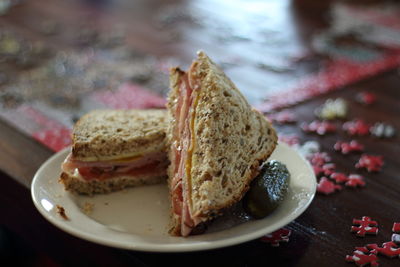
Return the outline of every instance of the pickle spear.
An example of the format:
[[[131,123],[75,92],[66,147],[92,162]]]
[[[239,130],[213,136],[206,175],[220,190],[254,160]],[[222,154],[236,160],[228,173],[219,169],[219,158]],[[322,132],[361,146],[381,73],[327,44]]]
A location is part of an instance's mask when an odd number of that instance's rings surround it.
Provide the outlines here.
[[[276,160],[272,160],[264,164],[261,168],[261,172],[252,182],[249,190],[244,197],[243,204],[244,209],[248,214],[254,218],[259,219],[263,218],[275,210],[283,200],[287,192],[290,179],[290,174],[285,165]]]

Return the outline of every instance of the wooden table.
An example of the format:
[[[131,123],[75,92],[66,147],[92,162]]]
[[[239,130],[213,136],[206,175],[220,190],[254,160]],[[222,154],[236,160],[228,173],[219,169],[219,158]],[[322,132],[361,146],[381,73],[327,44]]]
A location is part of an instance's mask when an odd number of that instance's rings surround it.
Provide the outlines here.
[[[290,108],[298,117],[298,123],[275,126],[280,133],[297,135],[302,142],[315,140],[319,142],[323,151],[328,152],[339,171],[346,173],[358,173],[364,176],[367,183],[366,188],[348,189],[328,196],[318,194],[309,208],[297,219],[286,227],[292,231],[289,242],[276,248],[257,240],[230,247],[207,251],[188,253],[148,253],[120,250],[91,243],[68,235],[47,222],[35,209],[31,200],[29,188],[33,175],[42,163],[54,152],[4,121],[0,121],[0,239],[0,260],[12,260],[26,266],[37,264],[41,266],[77,265],[126,266],[154,266],[169,264],[173,266],[255,266],[275,263],[281,266],[351,266],[344,260],[346,255],[351,255],[355,247],[371,243],[382,243],[390,240],[393,222],[400,222],[400,180],[399,135],[389,139],[380,139],[369,136],[355,137],[366,146],[366,153],[384,156],[385,164],[381,172],[373,173],[355,169],[354,165],[359,158],[360,154],[342,155],[332,150],[335,141],[351,139],[342,129],[333,134],[321,136],[306,133],[300,129],[300,123],[315,120],[314,110],[328,98],[343,98],[350,103],[349,119],[362,118],[368,122],[385,121],[400,130],[400,93],[399,89],[400,77],[398,70],[394,69],[343,88],[298,104]],[[14,31],[26,38],[42,41],[56,51],[67,49],[74,51],[82,50],[82,44],[76,44],[68,33],[88,23],[100,32],[106,32],[110,26],[124,25],[127,44],[145,53],[159,57],[174,57],[188,65],[198,48],[202,48],[227,66],[227,72],[252,101],[266,89],[264,72],[260,68],[256,71],[247,64],[241,65],[243,58],[257,65],[259,55],[265,57],[274,56],[273,51],[279,51],[279,44],[265,52],[265,46],[252,45],[243,32],[255,30],[246,29],[239,21],[236,33],[224,36],[223,26],[219,29],[212,26],[214,17],[233,15],[239,10],[244,14],[254,12],[256,5],[246,9],[246,5],[236,9],[221,11],[206,1],[56,1],[42,0],[38,1],[24,1],[10,10],[0,18],[0,27]],[[283,1],[285,6],[276,15],[288,18],[284,23],[297,38],[291,43],[280,49],[295,54],[300,50],[306,54],[312,51],[310,35],[329,26],[328,14],[331,1],[297,1]],[[368,215],[379,222],[379,235],[358,238],[350,232],[353,218],[360,218]],[[37,27],[44,19],[61,23],[63,33],[55,35],[43,34]],[[354,101],[354,96],[360,91],[369,91],[376,94],[377,102],[371,106],[364,106]],[[295,73],[306,72],[315,68],[325,59],[317,58],[305,63]],[[207,23],[198,25],[196,13],[199,4],[206,5],[199,14],[211,14]],[[191,18],[186,11],[177,16],[160,17],[161,10],[190,10]],[[382,266],[399,266],[400,259],[378,258]],[[17,68],[10,71],[16,75],[24,75],[23,71]],[[254,28],[262,29],[255,16]],[[278,6],[277,1],[271,1],[271,8]],[[161,88],[160,92],[165,94],[168,88]]]

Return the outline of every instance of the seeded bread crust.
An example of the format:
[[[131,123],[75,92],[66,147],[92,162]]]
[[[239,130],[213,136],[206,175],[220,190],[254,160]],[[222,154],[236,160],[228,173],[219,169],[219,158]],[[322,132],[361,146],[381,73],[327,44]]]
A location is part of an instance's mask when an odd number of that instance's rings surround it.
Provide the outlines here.
[[[271,124],[265,118],[262,114],[252,108],[244,97],[229,78],[225,75],[223,71],[212,62],[204,52],[198,52],[199,72],[195,75],[200,78],[202,90],[200,92],[199,99],[195,114],[194,132],[195,138],[192,161],[190,188],[190,203],[189,207],[192,215],[201,217],[206,221],[220,214],[222,209],[229,207],[239,201],[247,191],[252,180],[259,173],[259,166],[271,155],[277,144],[277,135]],[[181,74],[180,69],[171,69],[171,90],[168,100],[168,105],[170,122],[167,133],[167,139],[171,141],[174,127],[174,117],[179,89],[177,82]],[[180,219],[174,213],[171,220],[172,227],[170,233],[174,235],[180,235]],[[173,163],[169,170],[170,180],[173,174]],[[169,152],[170,161],[174,163],[173,154]]]
[[[167,178],[164,170],[156,174],[136,176],[134,178],[127,176],[121,176],[110,179],[104,180],[97,180],[85,181],[75,177],[67,173],[63,172],[60,177],[60,181],[64,186],[66,190],[75,193],[87,195],[100,194],[108,193],[121,190],[126,188],[144,185],[148,185],[161,183],[166,182]]]
[[[171,68],[170,73],[170,87],[171,89],[168,96],[167,107],[167,111],[168,113],[167,117],[169,121],[167,129],[167,147],[171,147],[173,138],[173,133],[176,126],[175,119],[176,110],[178,102],[177,101],[179,94],[179,82],[184,73],[184,72],[177,67],[175,68]],[[169,231],[170,234],[176,236],[180,235],[181,231],[180,224],[180,217],[175,214],[172,209],[172,202],[171,205]],[[168,153],[168,157],[171,163],[168,167],[167,171],[168,177],[168,184],[170,192],[172,192],[171,184],[174,176],[175,162],[175,154],[173,150],[169,148]]]
[[[166,114],[166,110],[95,110],[83,116],[74,126],[72,137],[73,144],[72,149],[72,154],[75,159],[85,161],[98,161],[111,160],[123,157],[131,157],[157,151],[165,151],[165,130],[167,126]]]

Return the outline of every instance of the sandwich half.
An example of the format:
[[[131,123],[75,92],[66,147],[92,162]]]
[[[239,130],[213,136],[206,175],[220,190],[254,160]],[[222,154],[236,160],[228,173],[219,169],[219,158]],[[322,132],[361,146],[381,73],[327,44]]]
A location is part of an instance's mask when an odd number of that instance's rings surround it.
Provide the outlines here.
[[[210,220],[221,213],[223,209],[230,207],[241,199],[249,188],[250,182],[258,174],[261,163],[267,159],[276,147],[277,141],[277,134],[264,116],[252,108],[245,98],[233,83],[215,63],[203,52],[198,52],[198,56],[186,73],[178,68],[171,69],[170,78],[170,91],[167,104],[169,121],[167,132],[167,138],[170,146],[169,157],[171,163],[168,169],[168,180],[171,202],[171,224],[170,235],[187,236],[199,225]]]
[[[72,150],[62,165],[62,173],[60,179],[66,190],[82,194],[106,193],[133,186],[159,183],[166,180],[166,170],[169,163],[166,151],[166,110],[96,110],[85,115],[74,125],[72,136]]]

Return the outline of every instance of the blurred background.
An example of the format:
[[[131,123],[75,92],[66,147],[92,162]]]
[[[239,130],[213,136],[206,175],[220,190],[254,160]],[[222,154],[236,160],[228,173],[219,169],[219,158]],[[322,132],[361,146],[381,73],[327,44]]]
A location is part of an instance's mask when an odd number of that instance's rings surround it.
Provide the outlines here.
[[[400,7],[396,1],[321,1],[301,0],[235,1],[189,0],[159,1],[87,0],[83,1],[39,0],[35,1],[11,0],[0,0],[0,117],[55,150],[59,150],[69,144],[69,129],[81,115],[94,108],[138,108],[163,107],[165,96],[168,90],[168,68],[175,65],[188,66],[199,49],[203,50],[224,69],[253,105],[266,112],[303,101],[309,98],[376,74],[399,64],[400,32]],[[287,97],[284,92],[298,91],[297,98]]]

